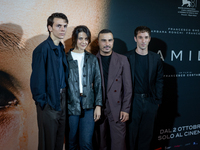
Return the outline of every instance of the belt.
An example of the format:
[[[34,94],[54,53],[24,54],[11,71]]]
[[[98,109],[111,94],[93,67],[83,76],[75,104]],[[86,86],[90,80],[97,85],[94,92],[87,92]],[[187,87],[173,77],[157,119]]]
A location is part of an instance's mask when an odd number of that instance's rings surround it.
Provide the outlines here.
[[[83,96],[83,93],[80,93],[80,96]]]
[[[134,96],[139,96],[137,97],[145,98],[149,97],[149,94],[142,94],[134,93]]]
[[[65,93],[66,92],[66,88],[62,88],[61,90],[60,88],[60,93]]]

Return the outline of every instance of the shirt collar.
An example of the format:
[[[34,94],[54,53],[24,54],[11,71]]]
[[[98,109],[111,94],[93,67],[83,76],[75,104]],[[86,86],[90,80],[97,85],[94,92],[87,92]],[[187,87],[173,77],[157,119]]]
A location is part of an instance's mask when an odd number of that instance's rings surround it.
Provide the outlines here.
[[[53,48],[53,50],[57,49],[57,48],[53,41],[51,37],[49,36],[47,39],[48,42],[52,50]],[[60,41],[59,45],[63,50],[64,46],[63,45]]]

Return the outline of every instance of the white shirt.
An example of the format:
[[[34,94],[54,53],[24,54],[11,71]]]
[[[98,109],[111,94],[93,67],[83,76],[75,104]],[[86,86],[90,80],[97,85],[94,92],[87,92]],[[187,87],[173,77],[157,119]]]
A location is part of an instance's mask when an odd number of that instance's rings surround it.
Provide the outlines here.
[[[83,92],[82,77],[83,71],[84,58],[85,52],[81,53],[79,53],[71,52],[71,53],[73,60],[77,60],[78,64],[79,76],[79,87],[80,93],[84,93]]]

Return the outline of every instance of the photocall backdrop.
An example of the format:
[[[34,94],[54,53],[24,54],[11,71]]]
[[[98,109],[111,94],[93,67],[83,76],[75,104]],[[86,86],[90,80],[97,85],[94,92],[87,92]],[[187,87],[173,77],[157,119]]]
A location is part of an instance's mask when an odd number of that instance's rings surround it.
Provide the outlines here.
[[[92,34],[92,41],[96,38],[98,33],[101,29],[106,27],[107,17],[107,13],[109,1],[105,0],[50,0],[1,0],[0,3],[0,150],[36,150],[38,142],[38,132],[36,116],[36,109],[30,89],[30,82],[32,55],[34,48],[48,37],[48,33],[46,25],[47,23],[47,19],[53,12],[61,12],[67,15],[69,21],[66,38],[65,37],[64,42],[67,52],[71,46],[71,34],[75,26],[80,25],[87,25]]]
[[[136,44],[134,40],[134,29],[138,26],[144,25],[149,27],[152,32],[151,37],[151,41],[148,49],[159,54],[164,62],[164,84],[163,103],[160,105],[155,123],[155,128],[153,141],[151,149],[160,150],[170,149],[199,150],[200,148],[200,121],[199,117],[200,113],[199,109],[200,103],[200,87],[199,89],[200,81],[200,48],[199,44],[200,40],[200,1],[194,0],[139,0],[141,1],[133,0],[111,0],[109,9],[108,28],[112,30],[114,34],[115,40],[114,50],[120,53],[125,53],[125,52],[136,48]]]
[[[88,26],[92,34],[92,43],[88,49],[90,51],[97,48],[95,40],[99,31],[104,28],[110,28],[115,36],[114,51],[122,54],[137,47],[134,41],[134,30],[137,26],[144,25],[150,27],[152,31],[151,40],[149,47],[150,50],[160,54],[164,64],[164,88],[163,103],[159,108],[155,124],[154,138],[152,144],[152,149],[158,150],[165,149],[200,149],[200,123],[199,114],[200,98],[199,94],[200,74],[200,51],[199,44],[200,30],[199,1],[195,0],[166,0],[162,1],[156,0],[151,1],[147,0],[100,0],[61,0],[57,1],[41,0],[10,0],[0,2],[0,98],[0,149],[10,150],[15,149],[33,150],[37,149],[37,139],[38,134],[35,105],[30,90],[30,82],[32,55],[34,48],[40,43],[48,37],[46,22],[47,18],[54,12],[63,12],[68,16],[69,22],[67,33],[64,43],[67,51],[71,46],[71,34],[74,27],[81,24]]]

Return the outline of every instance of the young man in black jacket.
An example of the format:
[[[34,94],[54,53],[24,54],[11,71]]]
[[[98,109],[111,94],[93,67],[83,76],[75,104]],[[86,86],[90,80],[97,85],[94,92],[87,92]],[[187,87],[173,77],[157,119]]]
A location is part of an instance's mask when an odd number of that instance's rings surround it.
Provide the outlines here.
[[[63,146],[65,131],[66,109],[66,89],[68,74],[68,66],[66,58],[63,44],[61,42],[65,36],[68,22],[67,18],[64,14],[60,13],[54,13],[47,19],[47,27],[49,32],[49,36],[46,40],[36,47],[33,53],[32,63],[32,67],[31,82],[30,84],[33,97],[35,101],[37,110],[37,117],[39,132],[39,141],[38,150],[62,150]]]
[[[140,26],[135,29],[134,36],[135,41],[137,44],[137,48],[134,50],[127,53],[126,55],[128,58],[130,63],[132,76],[133,92],[133,98],[130,116],[129,126],[128,130],[129,140],[129,146],[130,150],[136,150],[138,146],[138,150],[150,150],[150,144],[153,134],[154,121],[157,111],[159,104],[161,104],[162,97],[163,79],[163,69],[162,62],[159,55],[148,50],[148,45],[151,39],[151,31],[148,27]]]

